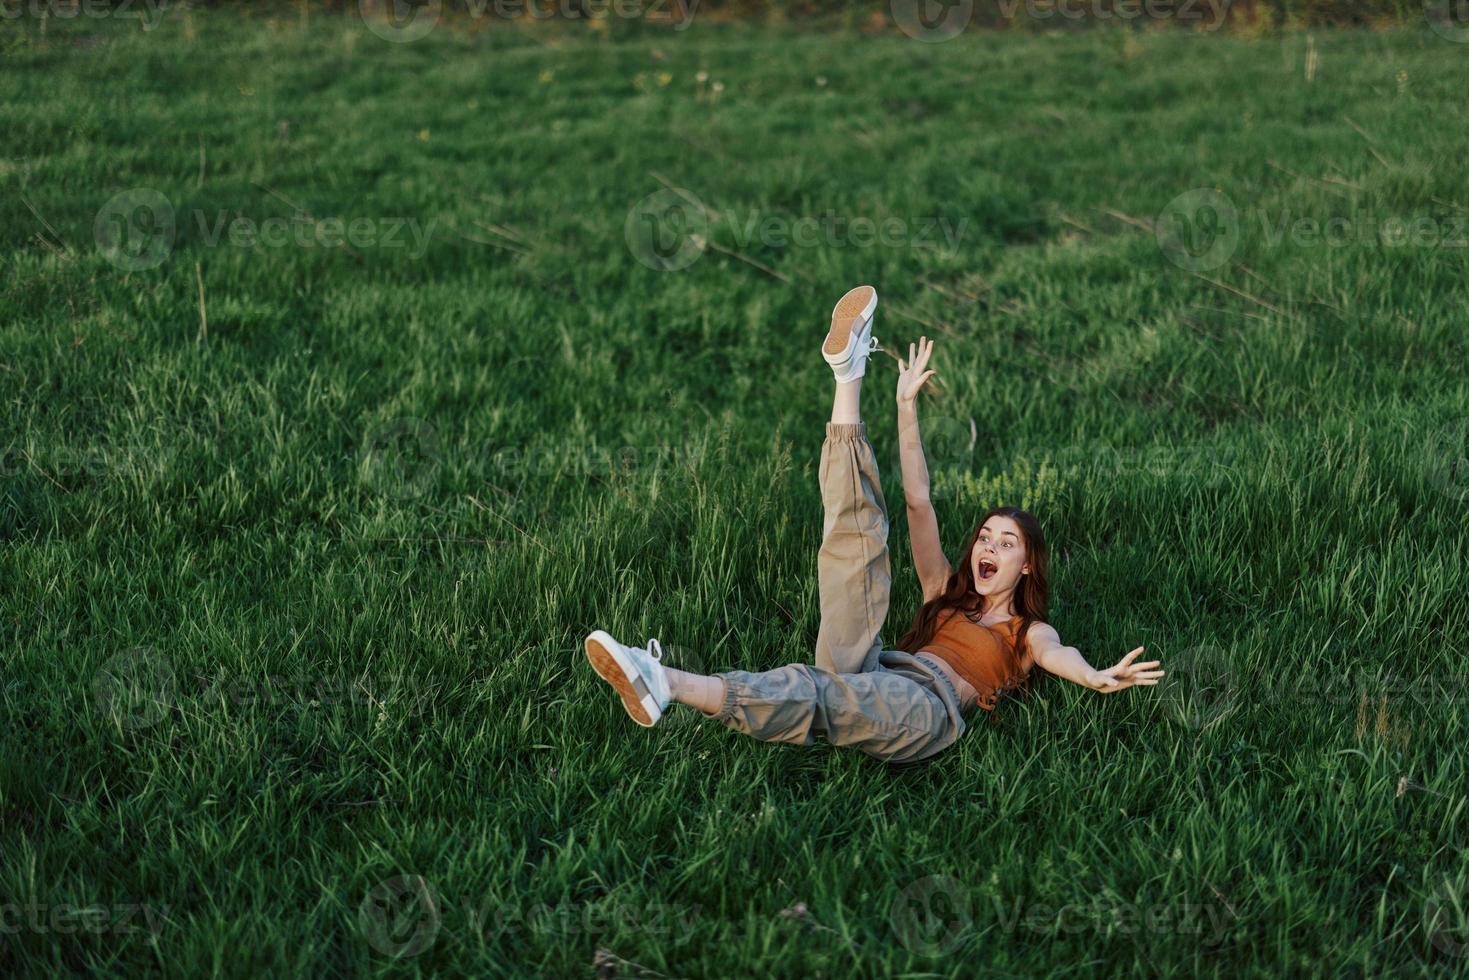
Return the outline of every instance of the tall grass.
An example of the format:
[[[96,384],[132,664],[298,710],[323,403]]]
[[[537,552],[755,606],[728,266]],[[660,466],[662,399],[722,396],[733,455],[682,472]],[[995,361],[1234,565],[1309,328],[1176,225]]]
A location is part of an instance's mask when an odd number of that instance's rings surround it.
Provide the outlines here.
[[[1465,246],[1463,51],[1428,30],[1251,40],[1178,34],[831,39],[702,29],[621,44],[578,33],[436,32],[411,44],[389,44],[354,21],[248,23],[227,14],[176,11],[147,33],[110,20],[31,29],[4,50],[0,461],[0,727],[0,969],[9,974],[895,975],[1461,973],[1465,963]],[[814,354],[832,300],[854,282],[876,283],[885,345],[936,335],[940,391],[923,405],[942,529],[951,548],[992,503],[1033,506],[1053,546],[1058,632],[1101,666],[1141,643],[1169,669],[1169,684],[1103,697],[1059,681],[1011,704],[930,765],[894,773],[852,751],[759,744],[679,712],[653,732],[634,727],[583,662],[578,640],[594,626],[633,641],[656,634],[687,667],[757,669],[811,657],[820,515],[814,472],[830,378]],[[870,370],[866,406],[891,505],[900,500],[889,360]],[[893,637],[919,601],[895,509]]]

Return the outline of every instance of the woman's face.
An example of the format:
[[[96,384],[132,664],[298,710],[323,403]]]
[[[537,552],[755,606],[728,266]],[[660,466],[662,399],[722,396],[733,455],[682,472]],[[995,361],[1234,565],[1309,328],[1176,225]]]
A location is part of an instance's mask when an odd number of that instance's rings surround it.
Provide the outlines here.
[[[971,570],[974,579],[976,592],[986,596],[1004,593],[1015,588],[1023,573],[1028,573],[1026,550],[1020,527],[1009,517],[996,516],[988,519],[981,529],[970,554]]]

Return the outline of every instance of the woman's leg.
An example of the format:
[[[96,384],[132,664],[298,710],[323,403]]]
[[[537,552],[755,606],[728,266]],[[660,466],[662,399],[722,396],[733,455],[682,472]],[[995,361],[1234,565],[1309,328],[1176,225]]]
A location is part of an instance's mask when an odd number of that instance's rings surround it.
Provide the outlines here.
[[[891,580],[887,546],[888,522],[875,458],[860,412],[861,387],[869,354],[877,345],[871,334],[871,320],[877,305],[876,292],[869,285],[852,289],[836,303],[823,351],[836,381],[831,419],[827,426],[819,466],[819,480],[824,510],[823,541],[817,558],[821,619],[815,650],[814,665],[834,674],[863,673],[877,669],[881,646],[879,633],[888,609]]]
[[[822,737],[833,745],[854,747],[869,755],[890,762],[914,761],[936,753],[957,739],[954,714],[936,692],[903,672],[880,670],[857,674],[835,674],[807,664],[794,664],[765,672],[729,671],[718,675],[726,693],[714,712],[704,710],[704,714],[732,729],[763,741],[808,745]]]
[[[732,729],[766,741],[812,744],[819,736],[836,745],[852,746],[888,762],[918,761],[936,754],[954,741],[965,730],[957,695],[942,677],[904,652],[887,651],[878,670],[857,674],[835,674],[812,665],[795,664],[762,673],[736,670],[705,676],[663,667],[661,646],[655,638],[644,647],[626,646],[602,630],[595,630],[583,641],[588,658],[597,673],[617,692],[630,716],[645,727],[657,725],[670,701],[685,704]]]
[[[834,674],[862,673],[876,669],[882,646],[879,634],[890,602],[891,574],[887,544],[888,523],[875,455],[857,411],[861,380],[839,384],[832,422],[828,423],[818,470],[824,510],[824,531],[817,564],[821,619],[815,650],[815,665]],[[836,417],[858,416],[855,422],[836,422]]]
[[[836,383],[830,422],[834,424],[854,424],[862,422],[860,411],[860,399],[862,379],[858,378],[852,381]]]
[[[666,667],[672,701],[695,708],[704,713],[711,716],[719,710],[725,700],[725,686],[719,675],[701,675]]]
[[[831,417],[818,471],[825,512],[825,531],[817,562],[822,618],[816,646],[816,666],[835,674],[868,672],[876,669],[881,646],[878,634],[889,602],[890,574],[887,546],[887,518],[875,460],[860,413],[862,376],[836,383]],[[718,675],[706,676],[666,667],[672,699],[712,716],[725,703],[726,687]]]

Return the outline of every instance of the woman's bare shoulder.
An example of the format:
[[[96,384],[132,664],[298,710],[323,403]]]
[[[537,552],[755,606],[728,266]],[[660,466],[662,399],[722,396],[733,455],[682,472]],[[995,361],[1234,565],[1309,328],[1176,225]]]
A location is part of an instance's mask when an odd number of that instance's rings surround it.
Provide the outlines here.
[[[1048,637],[1056,637],[1057,633],[1054,627],[1044,621],[1036,620],[1031,623],[1028,633],[1029,637],[1047,636]]]
[[[1035,650],[1040,649],[1048,649],[1059,644],[1059,637],[1054,628],[1047,623],[1038,620],[1032,622],[1023,637],[1018,637],[1022,666],[1027,671],[1035,665]]]

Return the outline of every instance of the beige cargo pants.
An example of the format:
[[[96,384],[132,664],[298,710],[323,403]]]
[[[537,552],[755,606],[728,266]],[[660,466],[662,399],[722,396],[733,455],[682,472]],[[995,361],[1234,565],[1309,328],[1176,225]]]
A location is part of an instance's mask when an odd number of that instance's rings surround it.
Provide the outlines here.
[[[823,541],[817,558],[821,617],[813,665],[795,664],[764,672],[734,670],[720,673],[726,689],[722,707],[710,717],[735,730],[765,741],[812,744],[819,735],[834,745],[851,746],[888,763],[916,762],[933,756],[955,742],[966,728],[959,709],[959,696],[948,678],[924,656],[883,648],[879,634],[889,607],[891,576],[887,544],[888,522],[874,453],[863,424],[828,423],[818,470],[825,515]]]

